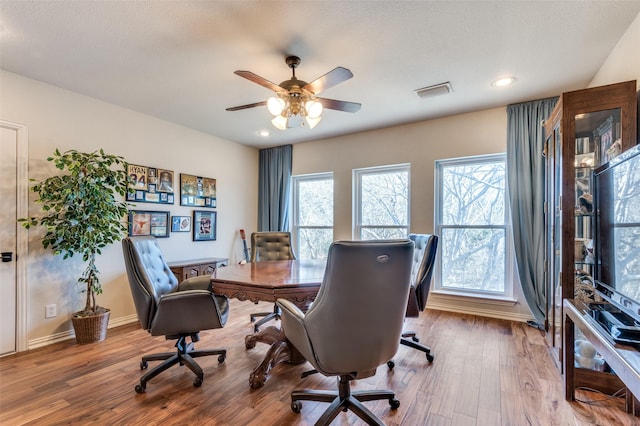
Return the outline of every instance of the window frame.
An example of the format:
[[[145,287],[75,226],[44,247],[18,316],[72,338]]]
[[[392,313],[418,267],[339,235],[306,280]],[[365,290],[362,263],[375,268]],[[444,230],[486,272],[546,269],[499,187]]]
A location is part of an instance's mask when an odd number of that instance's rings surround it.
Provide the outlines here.
[[[353,220],[352,238],[356,240],[361,240],[362,230],[366,228],[389,229],[405,229],[405,236],[409,234],[411,219],[411,173],[410,162],[390,165],[378,166],[364,168],[354,169],[352,175],[353,189],[352,222]],[[366,175],[389,173],[396,173],[399,172],[407,172],[407,222],[405,226],[387,225],[362,225],[362,197],[361,193],[362,183],[362,177]]]
[[[332,217],[333,224],[329,226],[327,225],[304,226],[299,224],[299,203],[300,199],[299,186],[301,182],[322,181],[331,181],[333,194],[332,203],[335,199],[335,193],[334,172],[322,172],[309,174],[291,176],[291,191],[292,196],[291,201],[291,226],[292,244],[294,248],[294,252],[299,256],[300,252],[300,242],[299,238],[300,234],[300,229],[330,229],[334,236],[335,217],[335,213]],[[335,212],[334,208],[330,209]]]
[[[504,291],[500,292],[475,289],[456,288],[443,286],[442,279],[442,251],[438,250],[434,275],[433,291],[437,293],[486,299],[513,300],[514,294],[515,272],[515,254],[513,241],[511,216],[508,191],[507,160],[506,153],[498,153],[446,159],[436,160],[434,170],[434,230],[441,240],[439,245],[442,245],[443,229],[504,229],[504,237],[505,262],[504,269]],[[485,163],[495,163],[503,162],[505,171],[504,206],[505,215],[503,225],[467,225],[463,224],[449,225],[443,225],[442,221],[443,217],[443,169],[448,166],[477,165]]]

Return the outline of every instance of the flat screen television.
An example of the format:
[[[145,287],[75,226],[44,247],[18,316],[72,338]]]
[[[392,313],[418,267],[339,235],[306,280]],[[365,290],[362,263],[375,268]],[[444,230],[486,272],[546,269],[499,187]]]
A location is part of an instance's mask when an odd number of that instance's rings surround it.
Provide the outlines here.
[[[605,312],[594,315],[599,322],[605,326],[617,342],[638,344],[640,340],[640,146],[636,145],[618,156],[607,164],[595,170],[593,181],[594,187],[594,283],[596,292],[612,305],[608,308],[596,309]]]

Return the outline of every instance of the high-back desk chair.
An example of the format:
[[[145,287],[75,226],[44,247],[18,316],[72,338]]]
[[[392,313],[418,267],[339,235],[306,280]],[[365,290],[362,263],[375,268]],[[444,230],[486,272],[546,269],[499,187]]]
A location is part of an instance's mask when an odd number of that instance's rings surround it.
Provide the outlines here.
[[[342,411],[350,410],[367,423],[373,425],[385,425],[362,402],[387,399],[392,409],[398,408],[400,404],[392,390],[370,390],[350,391],[350,381],[375,375],[377,367],[389,361],[398,349],[404,320],[410,283],[413,243],[406,239],[385,241],[349,241],[335,242],[330,246],[324,278],[318,294],[313,304],[305,314],[293,303],[285,299],[280,299],[276,302],[281,309],[283,331],[289,341],[320,374],[337,377],[338,391],[298,390],[291,393],[291,407],[294,412],[300,412],[303,399],[331,403],[315,425],[327,425]]]
[[[251,262],[271,261],[280,260],[295,260],[296,258],[291,245],[291,236],[290,232],[253,232],[251,236]],[[269,321],[280,319],[280,310],[275,303],[273,311],[252,313],[250,317],[251,322],[255,322],[254,327],[255,332],[259,332],[259,327]],[[256,322],[257,317],[264,317]]]
[[[407,237],[414,242],[413,266],[412,267],[411,283],[407,306],[406,317],[418,317],[420,312],[426,308],[427,301],[430,290],[432,277],[434,268],[438,244],[438,236],[429,234],[411,234]],[[402,332],[402,337],[400,343],[425,353],[428,362],[433,362],[434,356],[428,346],[420,344],[415,332],[411,331]],[[394,368],[394,362],[389,360],[388,364],[389,368]]]
[[[224,362],[226,355],[226,349],[194,350],[194,343],[199,340],[199,331],[204,330],[222,328],[227,321],[229,309],[228,299],[223,296],[213,295],[209,276],[194,277],[178,283],[177,279],[166,263],[155,236],[136,236],[123,239],[122,244],[126,270],[138,318],[143,328],[153,336],[163,335],[168,339],[176,340],[176,351],[143,356],[139,366],[143,370],[147,369],[149,361],[164,361],[140,377],[140,382],[135,388],[136,392],[141,393],[145,392],[147,382],[173,365],[186,365],[196,376],[193,383],[195,387],[201,386],[204,376],[203,370],[192,358],[211,355],[218,355],[218,362]],[[187,342],[188,337],[192,342]]]

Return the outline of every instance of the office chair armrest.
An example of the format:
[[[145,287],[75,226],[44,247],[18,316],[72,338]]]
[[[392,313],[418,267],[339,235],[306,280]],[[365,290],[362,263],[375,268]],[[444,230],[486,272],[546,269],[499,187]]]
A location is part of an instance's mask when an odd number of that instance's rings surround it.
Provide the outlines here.
[[[306,329],[304,322],[305,315],[300,308],[288,300],[279,298],[276,302],[281,311],[282,330],[287,338],[304,357],[308,361],[317,369],[313,352]]]
[[[278,299],[276,302],[282,310],[286,310],[289,314],[294,316],[302,320],[303,320],[305,315],[303,311],[296,305],[290,301],[286,299]]]
[[[202,276],[198,276],[189,278],[183,281],[178,285],[177,290],[179,292],[187,290],[203,290],[212,291],[211,276],[207,275]]]
[[[226,323],[228,316],[228,303],[223,306],[219,306],[218,297],[206,290],[186,290],[162,295],[157,305],[157,310],[150,329],[152,335],[174,335],[182,333],[190,333],[208,329],[221,328]]]

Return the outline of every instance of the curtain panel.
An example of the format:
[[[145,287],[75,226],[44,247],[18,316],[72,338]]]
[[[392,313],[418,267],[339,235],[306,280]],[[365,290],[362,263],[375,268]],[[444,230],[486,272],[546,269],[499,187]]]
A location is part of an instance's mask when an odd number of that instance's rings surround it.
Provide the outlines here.
[[[507,167],[508,189],[512,218],[513,236],[517,267],[521,285],[526,301],[540,328],[545,321],[547,297],[544,277],[545,241],[544,214],[545,182],[545,163],[542,154],[545,137],[542,122],[549,117],[558,99],[558,97],[510,105],[507,108]]]
[[[289,231],[289,223],[290,184],[292,169],[292,144],[259,150],[259,180],[258,203],[258,231]]]

